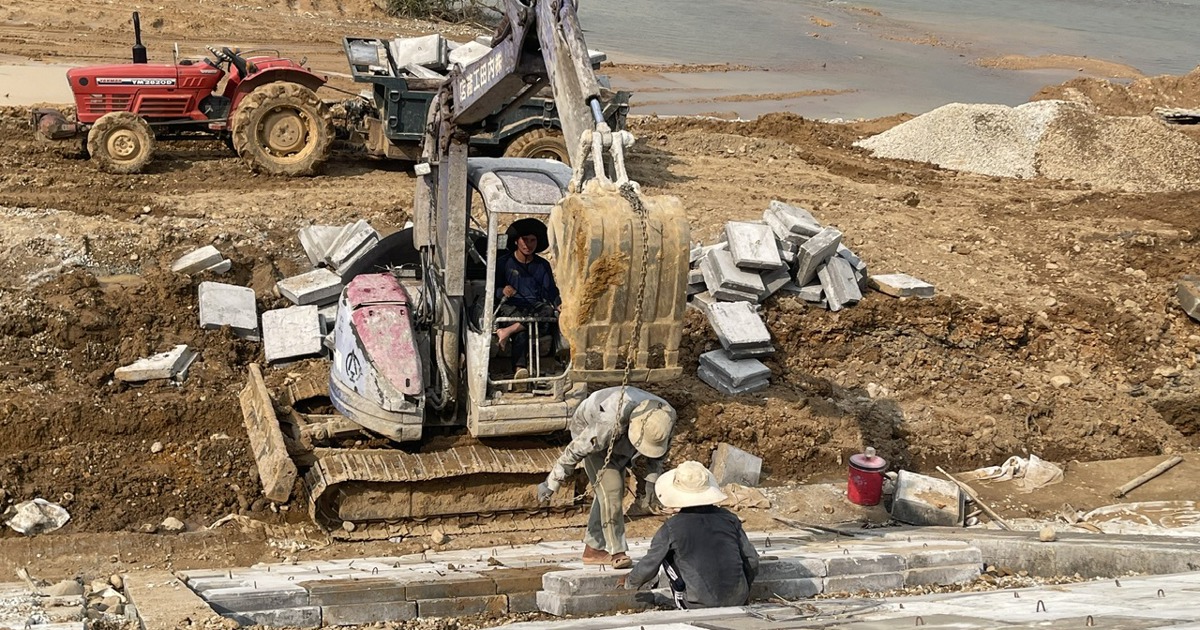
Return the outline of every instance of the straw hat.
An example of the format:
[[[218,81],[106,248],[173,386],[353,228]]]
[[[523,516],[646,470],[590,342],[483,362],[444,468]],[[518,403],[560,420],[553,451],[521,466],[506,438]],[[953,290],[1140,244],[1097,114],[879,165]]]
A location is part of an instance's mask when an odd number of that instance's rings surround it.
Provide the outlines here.
[[[712,473],[700,463],[693,461],[685,461],[676,468],[661,475],[655,484],[655,492],[662,505],[673,508],[681,508],[716,504],[726,499],[727,495],[720,490]]]
[[[629,438],[636,450],[644,456],[650,458],[657,458],[663,456],[667,450],[674,423],[674,419],[670,413],[662,408],[654,401],[647,400],[640,403],[633,410],[630,417]]]

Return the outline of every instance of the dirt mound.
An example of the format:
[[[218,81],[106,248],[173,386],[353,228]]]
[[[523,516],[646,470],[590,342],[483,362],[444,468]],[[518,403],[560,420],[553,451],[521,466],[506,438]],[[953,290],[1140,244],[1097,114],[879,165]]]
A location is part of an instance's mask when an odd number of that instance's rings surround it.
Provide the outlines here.
[[[1120,82],[1094,78],[1081,78],[1071,80],[1059,85],[1044,87],[1029,100],[1062,100],[1078,102],[1092,106],[1101,114],[1112,116],[1141,116],[1150,115],[1155,107],[1169,107],[1192,108],[1200,107],[1200,67],[1185,75],[1179,76],[1165,75],[1138,79],[1128,82]]]

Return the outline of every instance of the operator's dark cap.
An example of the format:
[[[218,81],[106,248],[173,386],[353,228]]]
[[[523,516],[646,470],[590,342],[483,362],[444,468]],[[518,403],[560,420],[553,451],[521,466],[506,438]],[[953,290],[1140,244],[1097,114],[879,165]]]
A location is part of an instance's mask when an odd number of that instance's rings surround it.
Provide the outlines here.
[[[549,247],[547,227],[543,222],[535,218],[530,217],[517,220],[512,223],[506,230],[507,240],[507,247],[509,251],[514,251],[516,247],[516,241],[523,236],[532,235],[536,236],[538,240],[538,244],[535,250],[536,254],[544,251]]]

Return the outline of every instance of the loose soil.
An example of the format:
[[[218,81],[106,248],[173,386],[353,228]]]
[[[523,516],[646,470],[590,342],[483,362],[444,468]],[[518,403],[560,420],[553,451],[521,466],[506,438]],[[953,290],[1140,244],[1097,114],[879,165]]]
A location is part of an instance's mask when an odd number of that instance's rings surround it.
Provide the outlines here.
[[[896,299],[871,292],[855,307],[832,314],[787,295],[771,298],[762,310],[778,351],[766,362],[773,372],[771,388],[754,395],[726,398],[693,377],[698,355],[719,346],[703,315],[688,312],[683,353],[686,376],[657,390],[679,409],[680,424],[671,459],[706,461],[719,441],[762,455],[767,485],[791,484],[842,477],[847,456],[871,445],[896,468],[964,470],[1030,452],[1059,463],[1192,451],[1200,442],[1200,393],[1195,389],[1200,327],[1180,310],[1174,288],[1182,274],[1196,273],[1199,191],[1102,193],[1069,181],[1005,179],[956,173],[924,164],[872,159],[851,143],[906,120],[908,116],[833,125],[776,113],[748,123],[693,119],[634,119],[630,170],[647,193],[681,197],[697,241],[714,242],[727,220],[756,220],[772,198],[803,206],[840,231],[874,273],[905,272],[937,285],[933,300]],[[253,287],[260,311],[287,305],[273,290],[275,281],[308,269],[296,232],[305,225],[368,221],[385,235],[407,222],[415,183],[408,164],[376,162],[341,153],[320,176],[297,180],[254,175],[219,143],[167,143],[144,175],[101,174],[72,145],[50,147],[33,140],[26,107],[0,110],[0,357],[0,487],[11,501],[42,497],[65,504],[73,518],[61,532],[35,543],[0,532],[0,545],[32,562],[58,544],[88,548],[87,535],[97,535],[96,552],[129,544],[158,562],[233,563],[272,553],[265,537],[249,537],[252,553],[200,553],[194,542],[171,554],[159,536],[125,536],[174,515],[195,530],[233,512],[276,524],[304,522],[303,506],[275,512],[260,495],[236,399],[249,363],[262,360],[260,344],[197,326],[197,283],[211,279]],[[168,0],[142,19],[153,42],[178,41],[190,51],[209,43],[249,41],[310,59],[318,67],[341,68],[341,35],[431,32],[438,26],[387,19],[369,0],[222,6]],[[40,61],[95,63],[125,59],[128,52],[130,3],[85,0],[59,10],[31,0],[13,0],[0,9],[0,37],[8,54]],[[1157,106],[1196,106],[1200,82],[1195,74],[1114,84],[1083,79],[1047,89],[1039,96],[1087,100],[1105,114],[1144,115]],[[182,342],[201,353],[184,383],[131,387],[112,380],[114,369]],[[226,276],[186,277],[168,271],[175,258],[210,243],[234,263]],[[298,366],[268,369],[268,384],[279,385]],[[379,550],[346,545],[344,554]],[[466,41],[475,31],[452,27]]]

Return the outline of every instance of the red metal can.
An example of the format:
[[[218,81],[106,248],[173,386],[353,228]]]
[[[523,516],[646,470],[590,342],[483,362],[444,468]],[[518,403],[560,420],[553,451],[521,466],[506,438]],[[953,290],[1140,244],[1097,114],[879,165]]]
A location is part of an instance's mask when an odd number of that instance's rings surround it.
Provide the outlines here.
[[[847,495],[849,500],[853,503],[864,506],[874,506],[880,502],[884,478],[884,472],[887,467],[887,461],[881,457],[876,456],[874,447],[867,447],[864,453],[852,455],[849,462]]]

